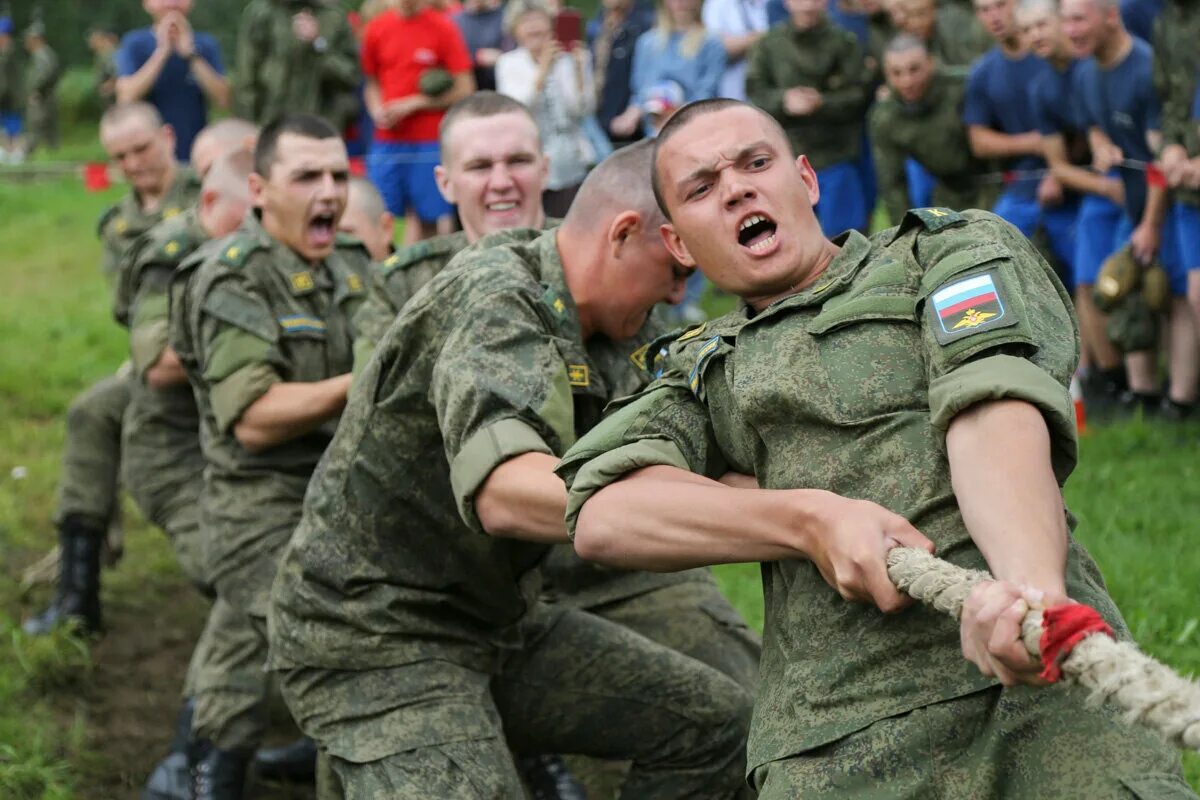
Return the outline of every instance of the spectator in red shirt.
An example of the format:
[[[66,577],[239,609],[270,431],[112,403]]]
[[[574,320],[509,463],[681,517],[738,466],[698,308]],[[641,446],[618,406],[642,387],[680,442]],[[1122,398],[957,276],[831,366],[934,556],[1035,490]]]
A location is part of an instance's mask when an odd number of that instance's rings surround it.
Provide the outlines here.
[[[368,174],[384,196],[391,213],[406,219],[405,240],[408,244],[437,234],[438,218],[448,217],[452,209],[438,191],[433,171],[438,162],[438,130],[445,108],[475,91],[470,58],[459,30],[447,15],[431,7],[428,0],[400,0],[393,8],[374,17],[366,27],[361,54],[363,72],[366,78],[365,100],[376,129],[367,160]],[[443,70],[453,78],[448,88],[434,96],[421,92],[421,78],[432,70]]]

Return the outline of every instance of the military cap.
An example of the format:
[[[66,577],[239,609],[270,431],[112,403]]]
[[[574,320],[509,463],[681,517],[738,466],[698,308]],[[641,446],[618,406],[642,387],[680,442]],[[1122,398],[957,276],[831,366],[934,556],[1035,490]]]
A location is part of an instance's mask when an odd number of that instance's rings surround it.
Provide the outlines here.
[[[1141,270],[1130,248],[1126,245],[1108,258],[1102,265],[1094,287],[1094,302],[1101,311],[1107,312],[1114,308],[1118,302],[1140,286]]]
[[[440,68],[432,68],[424,71],[419,78],[418,87],[421,93],[430,97],[438,97],[449,91],[453,86],[455,78],[447,71]]]

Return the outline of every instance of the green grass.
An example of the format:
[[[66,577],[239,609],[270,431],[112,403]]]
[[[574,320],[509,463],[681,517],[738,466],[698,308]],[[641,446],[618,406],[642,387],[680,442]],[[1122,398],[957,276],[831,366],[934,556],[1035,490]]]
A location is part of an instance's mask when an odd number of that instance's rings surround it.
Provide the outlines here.
[[[104,769],[104,748],[88,737],[87,718],[50,702],[49,692],[84,693],[89,682],[87,645],[65,634],[34,642],[19,634],[18,618],[35,607],[21,598],[17,581],[21,569],[39,557],[54,540],[50,522],[63,435],[63,414],[75,393],[114,369],[125,357],[127,343],[109,316],[109,292],[98,272],[99,250],[93,227],[102,208],[119,197],[120,188],[99,196],[85,193],[76,179],[20,185],[5,181],[0,173],[0,239],[6,244],[0,266],[0,342],[0,487],[0,798],[75,798],[85,775]],[[1134,422],[1092,431],[1083,438],[1081,465],[1067,487],[1068,503],[1080,518],[1079,537],[1096,557],[1141,646],[1186,673],[1200,672],[1200,609],[1195,588],[1200,584],[1200,553],[1190,548],[1200,498],[1200,465],[1197,429],[1178,430]],[[145,610],[147,621],[169,587],[187,592],[161,535],[127,514],[127,556],[104,581],[107,601]],[[762,608],[757,565],[737,565],[717,570],[724,590],[755,625],[761,626]],[[1200,759],[1186,758],[1189,779],[1200,786]],[[83,158],[88,145],[81,137],[71,145]]]

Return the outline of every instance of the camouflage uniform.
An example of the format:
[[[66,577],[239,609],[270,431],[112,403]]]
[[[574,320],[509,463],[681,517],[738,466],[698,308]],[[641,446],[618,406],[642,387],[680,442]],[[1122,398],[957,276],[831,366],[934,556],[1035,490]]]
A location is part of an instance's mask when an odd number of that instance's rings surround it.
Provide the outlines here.
[[[880,194],[891,220],[900,220],[909,206],[909,195],[905,167],[905,158],[913,158],[936,178],[934,198],[938,205],[958,209],[975,208],[978,202],[978,177],[983,171],[982,163],[971,154],[961,116],[966,80],[965,72],[938,67],[924,96],[915,103],[905,103],[893,93],[875,104],[869,115],[869,127]]]
[[[949,4],[942,4],[938,6],[936,22],[930,39],[926,42],[929,53],[944,67],[968,67],[992,46],[991,40],[972,12],[965,12],[961,7]]]
[[[124,365],[116,374],[99,380],[73,401],[68,411],[64,452],[55,521],[59,524],[67,515],[81,515],[103,527],[112,519],[117,509],[117,489],[120,472],[121,424],[130,396],[129,368]],[[122,325],[128,325],[128,293],[123,282],[123,272],[140,237],[161,220],[175,216],[196,201],[200,186],[192,173],[180,170],[157,211],[143,212],[133,191],[104,213],[100,220],[98,232],[103,244],[102,272],[114,287],[114,314]]]
[[[842,250],[815,284],[751,316],[744,308],[686,332],[664,349],[660,379],[616,411],[572,448],[559,469],[570,485],[568,524],[573,528],[581,505],[591,494],[637,466],[665,464],[715,477],[730,469],[751,474],[767,489],[820,489],[875,502],[902,515],[935,542],[940,556],[965,568],[987,568],[970,537],[954,496],[943,437],[954,415],[975,403],[1010,397],[1036,406],[1046,418],[1055,475],[1064,482],[1076,463],[1076,429],[1067,387],[1076,366],[1079,340],[1066,292],[1021,234],[988,212],[921,209],[907,214],[901,225],[867,238],[852,232],[839,241]],[[1194,797],[1180,775],[1178,755],[1146,730],[1127,727],[1110,711],[1085,708],[1084,693],[1060,687],[1001,689],[961,656],[958,624],[925,606],[887,617],[870,605],[845,602],[808,560],[793,559],[763,564],[766,621],[760,692],[749,743],[748,766],[761,798],[939,798],[1124,797],[1160,798]],[[1096,607],[1123,637],[1127,631],[1088,553],[1070,539],[1066,581],[1069,596]],[[978,306],[944,305],[946,296],[981,297]]]
[[[719,669],[748,689],[754,689],[761,641],[719,591],[706,569],[670,574],[617,571],[579,560],[570,544],[553,548],[542,565],[545,599],[589,611],[612,621],[627,625],[640,634]],[[371,291],[353,321],[360,337],[356,345],[356,373],[365,366],[366,358],[386,333],[401,307],[446,267],[457,254],[469,246],[466,235],[460,232],[412,244],[374,268]],[[625,352],[608,348],[594,354],[607,374],[623,376],[623,383],[609,388],[614,397],[637,391],[649,376],[642,367],[630,370]],[[666,331],[654,319],[643,329],[646,340]],[[544,229],[556,227],[561,221],[547,218]],[[512,236],[500,235],[504,242]]]
[[[324,116],[340,128],[356,117],[358,106],[356,93],[361,79],[358,67],[357,47],[341,5],[333,0],[252,0],[243,12],[238,36],[234,96],[240,115],[263,125],[284,113],[310,112]],[[320,35],[312,44],[298,39],[293,31],[293,15],[305,10],[311,11],[319,23]]]
[[[474,509],[474,495],[495,466],[526,452],[559,453],[596,421],[611,396],[633,385],[648,341],[612,342],[600,336],[583,343],[577,313],[566,286],[554,232],[506,231],[485,239],[454,262],[407,303],[353,389],[341,426],[311,485],[302,521],[286,554],[272,592],[270,667],[281,672],[281,691],[302,729],[322,746],[347,797],[523,797],[507,746],[520,753],[567,752],[635,761],[622,796],[641,799],[730,797],[738,789],[749,692],[718,671],[577,608],[537,602],[542,583],[538,568],[551,546],[484,534]],[[653,587],[639,574],[621,579]]]
[[[795,153],[804,153],[817,171],[837,163],[854,161],[860,154],[863,115],[868,103],[869,78],[862,53],[853,34],[826,21],[807,31],[797,31],[789,20],[771,28],[750,51],[746,90],[752,102],[776,118],[786,131]],[[785,114],[782,97],[789,88],[806,85],[823,93],[823,103],[814,113],[800,117]]]
[[[96,94],[100,99],[103,109],[107,109],[116,103],[115,88],[111,94],[104,94],[102,90],[105,84],[117,78],[117,69],[115,59],[115,52],[106,54],[96,53],[93,64],[93,78]]]
[[[57,86],[61,73],[59,58],[48,45],[44,45],[29,56],[26,66],[26,81],[25,90],[27,135],[26,152],[31,153],[40,145],[44,144],[53,149],[57,148],[59,140]]]
[[[1200,0],[1171,0],[1165,3],[1155,23],[1153,40],[1154,66],[1153,74],[1155,91],[1162,104],[1161,112],[1163,145],[1177,144],[1185,147],[1191,158],[1200,155],[1200,130],[1191,113],[1200,74],[1200,49],[1196,44],[1200,39]],[[1173,193],[1179,201],[1193,207],[1200,207],[1200,190],[1178,189]],[[1191,254],[1194,263],[1200,254]]]
[[[234,635],[226,635],[226,626],[215,632],[208,658],[198,671],[193,731],[225,751],[248,751],[260,743],[266,729],[266,675],[260,670],[266,658],[265,616],[267,596],[280,553],[297,524],[308,479],[334,433],[338,420],[330,419],[317,429],[260,453],[249,453],[237,440],[232,431],[242,412],[278,382],[314,382],[349,373],[352,365],[351,316],[365,294],[368,257],[358,241],[340,238],[334,254],[313,266],[268,235],[252,211],[237,232],[184,261],[172,280],[169,342],[186,368],[199,406],[201,442],[207,464],[200,504],[200,521],[206,541],[208,576],[233,619]],[[240,635],[248,619],[258,633],[250,643]]]

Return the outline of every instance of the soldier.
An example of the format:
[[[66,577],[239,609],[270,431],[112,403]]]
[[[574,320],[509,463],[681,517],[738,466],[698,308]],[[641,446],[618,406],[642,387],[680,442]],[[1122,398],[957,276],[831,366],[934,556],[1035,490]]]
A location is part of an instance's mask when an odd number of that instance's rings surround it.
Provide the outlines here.
[[[236,58],[235,105],[243,116],[262,124],[285,113],[321,113],[340,129],[358,116],[356,93],[361,79],[357,61],[357,47],[341,5],[333,0],[252,0],[244,10],[239,28]]]
[[[1115,235],[1118,244],[1127,241],[1136,260],[1145,268],[1157,260],[1168,273],[1172,298],[1168,312],[1168,385],[1165,397],[1161,396],[1156,357],[1152,350],[1125,354],[1130,393],[1125,396],[1128,407],[1155,414],[1161,407],[1176,418],[1187,416],[1197,398],[1197,343],[1196,322],[1187,301],[1187,271],[1177,234],[1176,222],[1167,189],[1149,180],[1143,165],[1123,163],[1126,158],[1146,165],[1153,160],[1150,140],[1160,128],[1160,110],[1153,86],[1153,56],[1149,44],[1130,36],[1123,26],[1116,0],[1064,0],[1062,7],[1063,28],[1077,56],[1086,59],[1080,68],[1076,85],[1088,125],[1105,135],[1105,142],[1093,141],[1093,163],[1100,174],[1116,169],[1123,184],[1125,213]],[[1095,284],[1095,276],[1080,273],[1079,282]]]
[[[1161,164],[1176,201],[1173,211],[1179,247],[1185,261],[1183,265],[1187,272],[1187,296],[1196,322],[1200,326],[1200,127],[1191,111],[1194,99],[1200,89],[1200,49],[1194,45],[1200,39],[1200,4],[1190,0],[1170,0],[1155,24],[1153,41],[1154,85],[1162,105],[1162,139]],[[1163,415],[1178,419],[1183,417],[1182,410],[1165,404],[1160,411]]]
[[[360,244],[337,238],[336,228],[346,202],[349,165],[344,145],[330,124],[317,116],[289,114],[265,126],[258,140],[250,186],[255,209],[234,235],[182,265],[174,280],[170,343],[188,374],[201,414],[201,441],[207,465],[200,501],[201,524],[207,538],[209,576],[219,601],[253,627],[256,637],[251,645],[216,630],[196,677],[195,746],[188,754],[197,799],[240,798],[248,760],[266,732],[266,680],[260,669],[266,658],[266,597],[279,554],[297,524],[305,487],[336,426],[351,381],[352,313],[365,294],[368,259]],[[251,671],[258,680],[242,680]]]
[[[1052,67],[1041,72],[1029,87],[1035,121],[1042,138],[1044,154],[1051,173],[1064,190],[1080,195],[1071,273],[1059,272],[1064,284],[1073,294],[1081,332],[1080,372],[1085,398],[1092,412],[1112,409],[1128,386],[1120,353],[1107,338],[1106,321],[1093,302],[1092,283],[1103,262],[1124,243],[1116,238],[1120,225],[1124,192],[1119,178],[1112,174],[1104,175],[1090,170],[1091,154],[1088,142],[1089,128],[1076,88],[1081,60],[1074,57],[1063,31],[1057,4],[1051,0],[1023,0],[1017,11],[1017,24],[1028,49]]]
[[[527,108],[513,99],[491,92],[480,92],[452,106],[441,127],[442,161],[437,176],[443,195],[457,206],[464,231],[407,247],[376,270],[371,292],[355,319],[363,343],[356,345],[357,368],[383,337],[401,308],[460,252],[489,234],[515,228],[541,228],[559,224],[557,220],[546,221],[539,202],[547,168],[536,125]],[[761,642],[719,592],[707,571],[699,570],[669,576],[608,571],[580,561],[568,545],[554,548],[543,563],[544,598],[591,612],[723,671],[751,692],[755,682]],[[529,784],[541,785],[541,760],[528,756],[517,760],[519,768]],[[647,322],[647,338],[667,333],[654,322]]]
[[[988,38],[976,19],[957,5],[949,4],[941,6],[934,0],[897,0],[903,7],[903,31],[917,37],[925,43],[930,54],[943,66],[953,66],[968,67],[989,48]]]
[[[29,58],[26,67],[25,100],[25,123],[28,130],[22,156],[27,157],[43,144],[51,150],[56,150],[59,142],[57,88],[61,73],[58,57],[46,42],[44,25],[36,21],[25,30],[24,42]]]
[[[123,366],[115,374],[100,380],[73,401],[68,411],[65,443],[55,519],[60,541],[60,566],[57,593],[49,609],[23,624],[30,635],[42,634],[67,617],[78,622],[86,633],[99,632],[102,620],[99,592],[100,551],[107,531],[116,516],[122,418],[129,401],[129,370]],[[100,120],[100,140],[110,159],[116,162],[132,188],[130,193],[101,217],[99,231],[103,244],[102,272],[114,286],[114,312],[121,324],[127,324],[127,302],[120,274],[136,241],[160,220],[177,215],[193,203],[199,188],[194,176],[177,165],[174,158],[174,136],[153,107],[143,103],[114,105]]]
[[[861,178],[854,162],[860,157],[863,129],[863,116],[868,103],[869,79],[860,48],[854,35],[827,22],[824,0],[786,0],[790,20],[775,26],[751,49],[746,85],[749,99],[779,120],[795,146],[805,149],[829,192],[817,212],[825,228],[832,230],[865,229],[870,211],[866,207]]]
[[[339,232],[362,242],[373,262],[382,262],[394,253],[395,218],[387,209],[381,193],[368,179],[353,175],[349,182],[347,206],[339,223]],[[358,325],[358,316],[354,323]]]
[[[748,692],[725,675],[590,613],[538,603],[539,565],[553,542],[565,541],[562,486],[550,469],[571,440],[595,421],[607,400],[639,384],[644,324],[655,302],[680,299],[686,272],[676,268],[657,240],[658,215],[643,179],[649,166],[649,145],[636,144],[617,152],[590,174],[563,224],[556,231],[501,231],[465,252],[407,303],[363,372],[329,453],[314,476],[304,515],[272,589],[271,664],[298,722],[328,754],[335,784],[328,797],[523,797],[508,746],[521,753],[568,752],[634,761],[623,798],[728,798],[737,792]]]
[[[662,377],[577,442],[558,469],[569,483],[568,520],[580,555],[627,568],[677,569],[732,561],[762,561],[767,610],[760,690],[747,763],[760,800],[888,797],[1001,798],[1062,797],[1195,797],[1181,776],[1178,755],[1150,732],[1128,727],[1110,710],[1085,707],[1083,692],[1014,686],[1038,681],[1038,670],[1020,642],[1019,620],[1032,601],[1056,606],[1069,596],[1093,606],[1127,636],[1093,561],[1070,536],[1060,488],[1076,462],[1076,429],[1067,387],[1077,359],[1077,335],[1065,293],[1048,266],[1014,229],[987,212],[920,208],[869,240],[853,231],[830,241],[811,212],[821,188],[805,157],[794,158],[774,119],[752,107],[722,100],[693,104],[674,116],[657,138],[654,180],[668,223],[662,232],[670,250],[686,267],[701,263],[715,285],[744,299],[743,307],[676,338],[657,361]],[[895,544],[934,549],[963,567],[989,568],[997,580],[979,584],[968,598],[960,625],[934,609],[916,606],[890,616],[905,603],[886,575],[885,554]],[[749,488],[731,488],[712,479],[728,469],[754,476]]]
[[[906,161],[913,160],[936,179],[932,195],[938,205],[957,209],[976,208],[979,197],[979,179],[984,167],[971,153],[961,121],[965,84],[965,72],[937,65],[923,42],[915,36],[903,33],[889,44],[884,54],[884,72],[890,91],[889,95],[876,103],[869,114],[869,128],[880,192],[891,220],[900,221],[914,196]]]
[[[21,99],[22,79],[21,61],[18,49],[13,40],[14,25],[11,16],[0,16],[0,164],[20,156],[19,140],[22,130],[21,112],[23,104]]]
[[[89,29],[87,43],[94,56],[93,67],[93,83],[104,110],[116,103],[116,89],[117,73],[115,54],[119,38],[110,28],[98,24]]]

